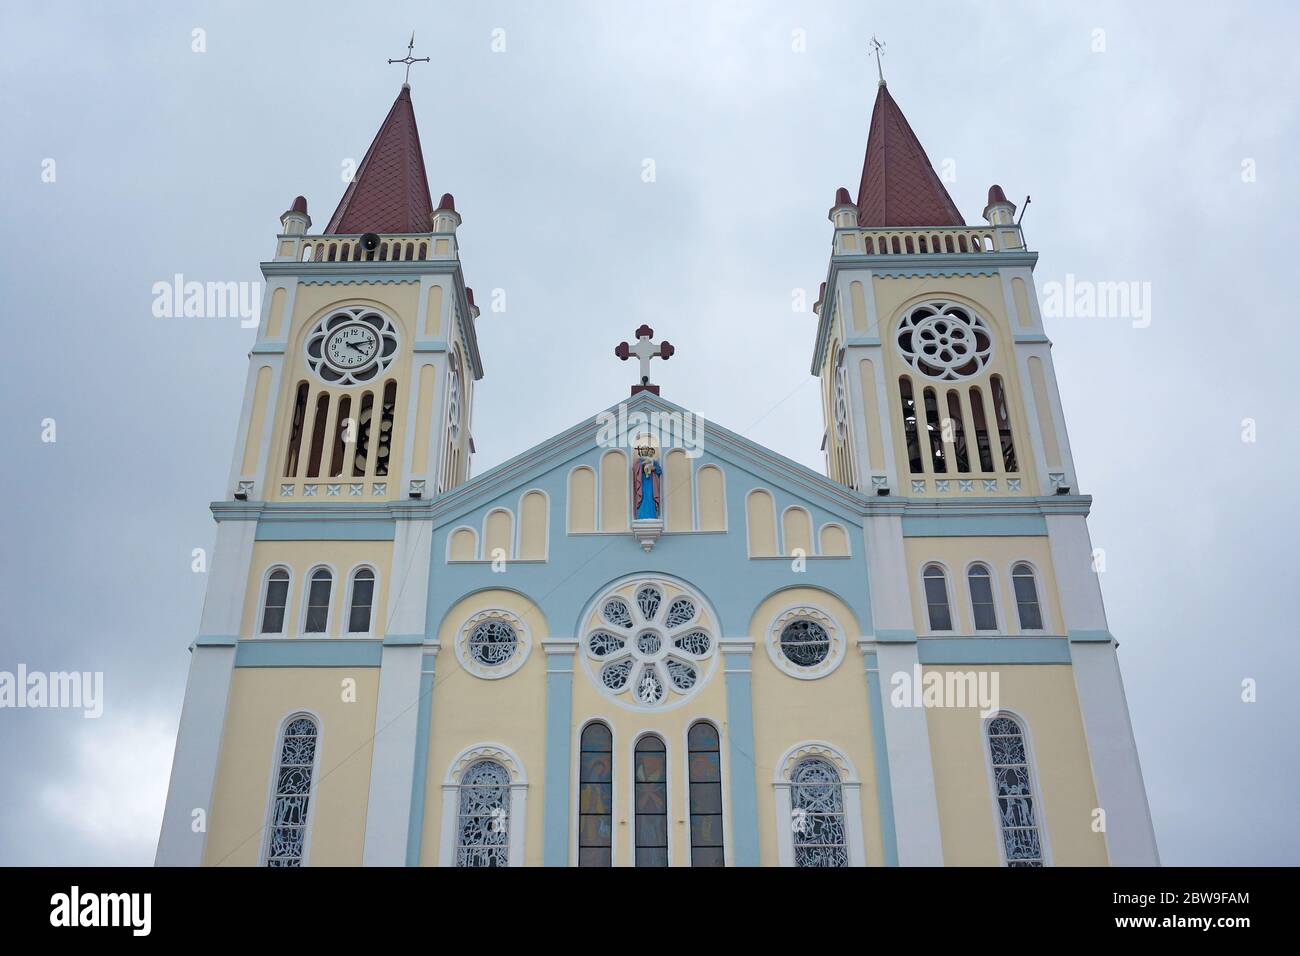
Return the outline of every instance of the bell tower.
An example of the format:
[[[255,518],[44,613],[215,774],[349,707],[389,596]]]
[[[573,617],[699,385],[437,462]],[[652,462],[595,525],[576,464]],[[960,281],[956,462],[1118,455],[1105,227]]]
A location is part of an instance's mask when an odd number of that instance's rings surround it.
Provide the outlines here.
[[[811,371],[822,383],[827,475],[866,496],[864,534],[874,634],[860,643],[870,671],[909,674],[926,664],[978,662],[980,641],[1029,638],[1057,648],[1049,654],[1019,640],[1003,664],[1028,660],[1027,687],[1046,687],[1058,665],[1070,665],[1079,714],[1086,733],[1099,809],[1106,811],[1108,856],[1113,865],[1154,864],[1158,856],[1116,655],[1098,580],[1098,565],[1086,525],[1091,499],[1079,493],[1051,352],[1033,284],[1037,253],[1030,251],[1002,187],[991,186],[981,225],[967,225],[881,75],[877,90],[856,200],[840,187],[829,212],[834,232],[829,268],[815,307],[818,323]],[[920,709],[886,709],[884,719],[890,739],[911,740],[910,759],[893,765],[901,860],[927,864],[940,863],[938,803],[924,795],[935,792],[929,742],[940,740],[943,722]]]
[[[209,863],[230,852],[225,831],[205,832],[192,823],[222,799],[213,782],[224,753],[223,722],[241,709],[235,698],[248,692],[239,675],[289,673],[334,680],[328,669],[277,670],[315,653],[312,647],[359,647],[382,660],[382,668],[357,672],[358,698],[375,706],[377,673],[401,673],[404,693],[419,684],[429,576],[432,517],[417,502],[453,488],[469,477],[473,388],[483,374],[475,332],[476,307],[463,275],[458,234],[461,218],[449,193],[432,202],[409,85],[404,83],[323,231],[314,234],[307,199],[299,195],[282,215],[272,260],[261,263],[266,293],[249,366],[225,499],[212,504],[217,530],[199,636],[194,645],[157,860],[166,865]],[[259,852],[263,861],[301,860],[301,828],[277,827]],[[391,816],[391,787],[369,801],[367,831],[381,832]],[[392,713],[372,715],[370,729],[394,720]],[[367,722],[358,709],[348,719],[359,727]],[[376,749],[393,746],[391,733]],[[312,727],[316,716],[300,715]]]

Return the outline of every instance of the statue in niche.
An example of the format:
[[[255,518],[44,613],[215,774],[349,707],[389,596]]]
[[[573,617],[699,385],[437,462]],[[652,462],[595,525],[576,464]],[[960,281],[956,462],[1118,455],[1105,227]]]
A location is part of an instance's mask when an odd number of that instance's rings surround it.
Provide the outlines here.
[[[638,459],[633,466],[633,495],[635,520],[654,519],[661,517],[661,483],[662,469],[655,456],[653,448],[637,448]]]

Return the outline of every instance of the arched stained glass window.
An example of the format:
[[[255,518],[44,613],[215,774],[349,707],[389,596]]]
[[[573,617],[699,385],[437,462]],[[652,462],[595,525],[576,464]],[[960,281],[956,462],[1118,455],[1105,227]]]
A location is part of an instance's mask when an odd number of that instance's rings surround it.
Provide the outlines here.
[[[635,866],[666,867],[668,863],[667,774],[666,749],[662,739],[649,734],[638,741],[634,755],[634,794]]]
[[[296,715],[288,721],[282,734],[276,770],[265,856],[267,867],[298,867],[302,865],[306,840],[308,813],[317,747],[317,724],[309,715]]]
[[[607,867],[612,865],[612,812],[613,790],[612,737],[608,726],[598,722],[587,726],[581,735],[579,763],[578,844],[578,865],[585,867]]]
[[[996,631],[998,627],[990,572],[986,565],[976,564],[971,566],[968,572],[968,579],[975,631]]]
[[[844,813],[844,803],[841,779],[835,767],[826,760],[814,757],[801,761],[791,774],[791,795],[794,865],[800,867],[847,867],[849,862]]]
[[[1043,867],[1042,841],[1037,821],[1037,806],[1023,729],[1017,720],[1003,713],[989,722],[987,734],[1006,865],[1013,867]]]
[[[925,568],[923,574],[924,587],[930,630],[935,631],[952,631],[952,620],[946,583],[946,575],[941,567],[932,564]]]
[[[1043,622],[1033,569],[1030,565],[1022,562],[1015,565],[1013,569],[1013,584],[1021,630],[1043,630]]]
[[[715,726],[705,721],[693,724],[688,733],[688,763],[691,851],[691,865],[699,867],[724,867],[722,788],[719,736]]]
[[[456,863],[457,867],[504,867],[508,865],[509,791],[509,773],[494,760],[478,760],[465,770],[460,780]]]

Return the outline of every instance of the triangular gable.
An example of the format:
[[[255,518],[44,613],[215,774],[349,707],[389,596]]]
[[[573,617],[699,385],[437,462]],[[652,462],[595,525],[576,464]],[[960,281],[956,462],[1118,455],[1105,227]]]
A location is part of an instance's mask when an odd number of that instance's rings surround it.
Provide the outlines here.
[[[602,416],[612,416],[616,424],[622,411],[630,422],[639,413],[648,417],[655,413],[683,416],[696,415],[690,410],[648,392],[641,392],[592,416],[431,500],[437,525],[453,522],[493,501],[536,483],[543,476],[564,468],[596,449]],[[754,475],[757,480],[855,523],[865,511],[868,498],[793,460],[702,417],[700,446],[704,455]]]

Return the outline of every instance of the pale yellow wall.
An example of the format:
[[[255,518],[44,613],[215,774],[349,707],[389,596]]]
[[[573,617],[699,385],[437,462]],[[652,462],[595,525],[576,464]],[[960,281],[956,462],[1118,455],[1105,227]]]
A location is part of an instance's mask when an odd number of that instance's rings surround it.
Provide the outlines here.
[[[441,285],[434,284],[429,288],[426,306],[427,310],[425,318],[424,335],[434,338],[440,334],[442,325],[443,292]]]
[[[700,531],[723,531],[726,527],[725,477],[722,469],[714,465],[705,465],[698,468],[696,480],[699,498],[699,521]]]
[[[487,515],[485,528],[483,556],[484,560],[495,560],[499,557],[513,558],[513,514],[505,509],[495,509]]]
[[[271,338],[278,338],[283,323],[286,292],[285,288],[277,288],[272,295],[267,327],[267,335]]]
[[[284,634],[290,637],[301,632],[304,595],[304,580],[310,570],[321,564],[330,566],[334,570],[329,631],[326,636],[347,636],[345,606],[349,574],[359,563],[371,566],[378,576],[372,613],[372,636],[382,636],[385,631],[385,616],[390,578],[392,543],[387,541],[256,541],[254,546],[245,596],[241,636],[256,636],[260,620],[260,606],[266,572],[273,565],[283,565],[289,568],[291,575]]]
[[[449,560],[456,561],[471,561],[477,559],[477,533],[471,528],[460,528],[452,533],[449,551]]]
[[[870,333],[864,288],[862,282],[854,279],[850,284],[850,294],[852,306],[852,319],[854,330],[865,334]]]
[[[618,531],[627,529],[629,525],[630,472],[627,458],[622,451],[611,450],[601,458],[601,531]]]
[[[378,668],[236,668],[233,674],[208,825],[204,865],[258,866],[268,809],[278,736],[284,719],[299,709],[319,716],[316,780],[312,795],[308,865],[359,866],[362,861],[379,673]],[[345,681],[354,681],[355,702],[344,700]]]
[[[753,490],[747,497],[746,504],[749,555],[754,556],[774,556],[778,554],[776,533],[774,503],[771,494],[764,489]]]
[[[820,553],[824,556],[846,556],[850,554],[847,535],[844,528],[838,525],[826,524],[820,530]]]
[[[358,417],[361,397],[367,390],[375,394],[376,421],[385,383],[392,381],[398,386],[387,476],[377,477],[388,486],[381,498],[403,497],[402,453],[406,431],[412,424],[406,420],[410,352],[415,334],[414,324],[420,297],[417,283],[362,283],[354,285],[299,285],[296,290],[289,327],[286,331],[286,352],[283,376],[273,402],[275,419],[269,461],[268,497],[279,498],[279,482],[284,473],[294,396],[301,381],[309,383],[308,414],[304,427],[299,484],[304,481],[318,395],[323,392],[331,395],[331,427],[337,417],[338,396],[351,396],[351,417]],[[319,319],[336,309],[353,305],[375,306],[393,319],[399,334],[399,351],[387,371],[366,386],[331,389],[314,376],[306,365],[303,347],[307,334]],[[327,481],[333,436],[333,427],[326,435],[320,478],[311,480]],[[343,482],[361,480],[352,477],[352,446],[347,447],[342,475],[336,480]],[[372,500],[376,497],[368,487],[364,496]]]
[[[666,531],[684,531],[691,530],[693,525],[693,511],[691,479],[691,462],[682,449],[675,449],[668,452],[665,458],[663,485],[664,503],[666,514]]]
[[[955,634],[974,634],[966,569],[972,561],[984,562],[992,573],[999,633],[1020,634],[1019,624],[1011,578],[1011,566],[1018,561],[1028,561],[1034,568],[1044,629],[1033,634],[1059,635],[1064,634],[1048,539],[1044,537],[1007,537],[905,538],[904,543],[914,616],[919,634],[928,632],[928,615],[921,586],[921,567],[935,560],[948,570],[948,587]]]
[[[568,530],[572,532],[589,532],[595,530],[596,496],[595,473],[591,468],[581,466],[574,469],[570,474],[568,488]]]
[[[885,462],[882,439],[883,429],[880,417],[882,413],[877,400],[877,396],[874,367],[870,360],[863,359],[859,363],[860,381],[864,414],[864,429],[867,436],[869,467],[876,471],[884,470]],[[864,485],[870,484],[864,481]]]
[[[1021,278],[1016,277],[1011,280],[1013,295],[1017,316],[1017,325],[1021,328],[1028,329],[1033,327],[1033,319],[1030,308],[1026,285]]]
[[[1025,719],[1042,813],[1037,822],[1046,829],[1053,865],[1102,866],[1108,864],[1103,835],[1092,831],[1092,811],[1097,805],[1086,741],[1080,717],[1072,671],[1069,665],[997,665],[990,670],[998,675],[999,705]],[[960,866],[999,866],[999,833],[995,819],[983,727],[978,708],[931,708],[927,713],[945,864]],[[925,674],[953,669],[926,666]]]
[[[1048,395],[1043,364],[1039,358],[1032,356],[1027,361],[1036,408],[1039,427],[1043,438],[1044,453],[1049,468],[1059,468],[1061,464],[1061,456]]]
[[[435,367],[431,364],[423,364],[419,371],[419,388],[412,460],[413,475],[426,475],[429,466],[430,420],[434,407]]]
[[[547,499],[542,491],[531,490],[522,496],[520,511],[519,559],[542,559],[546,558],[548,522]]]
[[[786,509],[782,517],[784,554],[793,555],[798,548],[805,556],[816,553],[812,545],[812,533],[811,520],[808,511],[800,507],[791,507]]]
[[[541,865],[542,853],[543,788],[545,776],[546,656],[540,642],[549,636],[548,625],[539,608],[526,598],[512,591],[493,589],[472,594],[452,607],[439,626],[438,635],[442,648],[438,655],[431,707],[431,726],[424,824],[421,846],[421,865],[438,865],[444,779],[455,757],[468,747],[486,743],[505,745],[521,759],[528,784],[524,864]],[[497,680],[481,679],[462,669],[454,647],[464,622],[478,611],[501,608],[520,617],[528,626],[533,646],[525,663],[515,673]]]
[[[245,439],[244,454],[241,469],[241,475],[253,475],[257,467],[272,375],[272,368],[264,365],[257,370],[254,396],[247,433]]]
[[[761,864],[777,866],[777,826],[774,781],[777,762],[788,749],[811,740],[830,743],[850,760],[859,776],[866,864],[879,867],[885,862],[874,763],[871,750],[872,732],[865,672],[860,652],[855,648],[860,624],[845,605],[832,595],[817,588],[800,587],[779,591],[761,603],[751,619],[749,634],[756,642],[752,658],[755,754]],[[849,642],[843,659],[834,670],[817,680],[799,680],[775,667],[763,644],[776,618],[793,605],[810,605],[831,616]]]
[[[877,276],[873,276],[873,294],[881,321],[880,336],[886,346],[882,351],[889,404],[886,413],[900,426],[893,429],[894,455],[904,480],[909,479],[906,437],[902,428],[898,380],[902,374],[910,375],[919,409],[923,388],[934,388],[939,399],[940,417],[946,417],[946,394],[952,388],[967,394],[972,386],[978,386],[983,396],[990,430],[994,430],[990,377],[1000,375],[1005,388],[1018,468],[1015,476],[1024,479],[1021,493],[1031,493],[1037,479],[1026,411],[1027,383],[1022,383],[1014,360],[1014,342],[1004,294],[999,276],[944,276],[925,279]],[[899,317],[908,307],[929,299],[944,299],[972,307],[989,325],[993,338],[993,357],[988,367],[977,376],[957,382],[940,382],[924,377],[905,363],[898,353],[895,340]],[[971,452],[972,474],[979,474],[978,456],[974,446],[972,416],[962,412]],[[969,477],[956,471],[954,461],[947,472],[933,477],[953,479],[949,494],[960,495],[956,479]],[[929,470],[929,457],[923,446],[922,458]],[[995,459],[999,456],[996,440],[992,441]],[[974,494],[985,494],[977,481]],[[997,494],[1008,493],[1003,482]],[[934,494],[933,481],[926,494]]]

